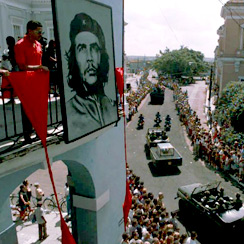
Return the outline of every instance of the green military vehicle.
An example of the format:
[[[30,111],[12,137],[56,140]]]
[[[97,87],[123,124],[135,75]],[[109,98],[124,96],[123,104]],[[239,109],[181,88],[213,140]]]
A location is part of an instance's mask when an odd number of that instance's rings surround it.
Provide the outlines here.
[[[167,142],[165,143],[158,143],[156,147],[151,147],[150,150],[150,155],[154,166],[164,167],[173,166],[181,166],[182,164],[182,157],[179,152],[175,149],[171,143]]]

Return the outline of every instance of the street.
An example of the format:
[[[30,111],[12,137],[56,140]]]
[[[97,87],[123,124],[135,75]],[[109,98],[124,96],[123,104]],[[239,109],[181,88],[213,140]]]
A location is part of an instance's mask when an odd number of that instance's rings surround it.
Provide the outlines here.
[[[217,180],[222,181],[221,186],[224,187],[226,194],[234,197],[235,193],[240,190],[225,180],[213,171],[208,169],[202,161],[194,161],[189,141],[176,113],[171,90],[166,89],[165,96],[165,101],[163,105],[149,105],[150,97],[148,96],[144,104],[127,128],[127,152],[128,164],[135,174],[140,177],[148,191],[153,193],[155,197],[161,191],[165,196],[164,201],[168,212],[174,211],[178,210],[178,199],[175,199],[177,190],[179,186],[185,185],[198,182],[203,184]],[[183,158],[183,165],[177,168],[167,171],[153,166],[150,160],[147,160],[144,150],[146,132],[148,127],[153,127],[155,115],[159,110],[162,120],[161,126],[164,126],[164,118],[168,113],[172,119],[172,123],[171,130],[168,135],[172,145],[179,151]],[[198,84],[194,85],[195,89],[190,88],[189,96],[194,95],[194,99],[190,99],[190,103],[193,103],[194,107],[203,112],[203,105],[205,102],[206,94],[201,92],[205,89],[201,82],[198,82]],[[136,130],[138,117],[141,112],[144,116],[145,119],[144,130]],[[184,233],[185,229],[182,225],[180,230]],[[202,241],[201,244],[209,244],[209,243]],[[203,116],[201,120],[204,120]]]

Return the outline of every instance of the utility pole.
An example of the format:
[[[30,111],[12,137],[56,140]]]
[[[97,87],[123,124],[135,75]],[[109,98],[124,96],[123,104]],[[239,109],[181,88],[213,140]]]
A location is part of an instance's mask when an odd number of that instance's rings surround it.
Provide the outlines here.
[[[211,98],[212,83],[213,70],[213,66],[211,65],[210,77],[209,88],[209,99],[208,97],[209,103],[209,108],[207,109],[211,110],[210,102]]]

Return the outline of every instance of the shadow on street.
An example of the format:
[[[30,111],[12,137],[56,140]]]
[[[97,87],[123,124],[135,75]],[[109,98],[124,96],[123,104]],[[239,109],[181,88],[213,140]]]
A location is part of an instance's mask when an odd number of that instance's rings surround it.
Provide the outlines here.
[[[166,167],[160,166],[154,166],[153,162],[149,162],[148,165],[150,170],[153,177],[158,177],[174,175],[179,175],[181,172],[177,166]]]

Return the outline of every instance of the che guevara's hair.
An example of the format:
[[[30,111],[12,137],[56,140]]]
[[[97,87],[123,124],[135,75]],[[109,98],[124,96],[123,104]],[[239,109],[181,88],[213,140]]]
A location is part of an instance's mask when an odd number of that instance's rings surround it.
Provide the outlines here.
[[[104,84],[108,82],[109,61],[109,57],[106,50],[105,43],[105,38],[101,27],[96,20],[92,19],[91,17],[84,13],[78,13],[71,22],[70,27],[70,32],[69,36],[70,36],[71,45],[69,51],[65,54],[68,62],[68,67],[69,71],[67,79],[69,87],[76,91],[79,95],[86,96],[90,94],[84,87],[80,81],[81,79],[83,82],[83,77],[80,76],[79,68],[77,64],[75,53],[75,36],[81,32],[88,31],[95,35],[98,39],[101,47],[101,58],[97,73],[97,82],[93,86],[93,90],[94,88],[96,93],[104,93]]]

